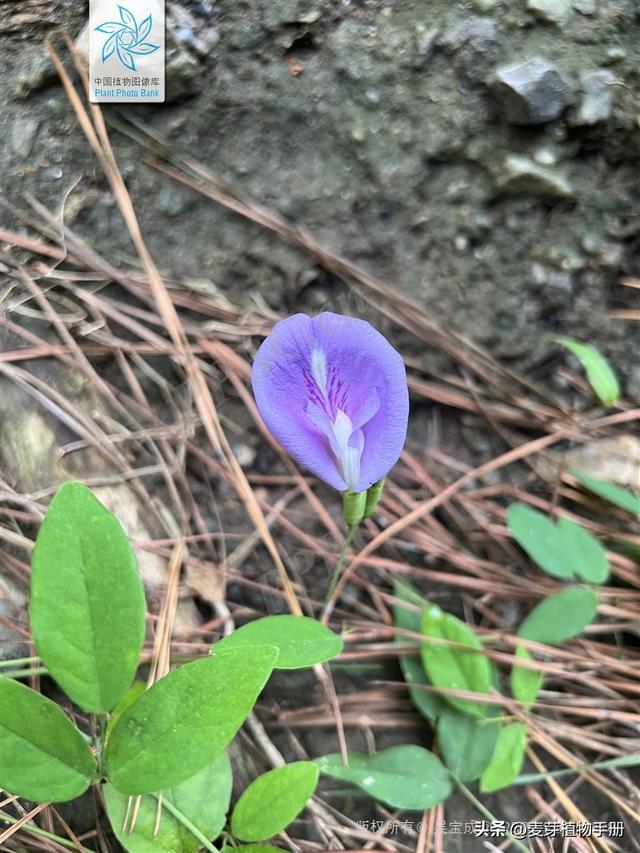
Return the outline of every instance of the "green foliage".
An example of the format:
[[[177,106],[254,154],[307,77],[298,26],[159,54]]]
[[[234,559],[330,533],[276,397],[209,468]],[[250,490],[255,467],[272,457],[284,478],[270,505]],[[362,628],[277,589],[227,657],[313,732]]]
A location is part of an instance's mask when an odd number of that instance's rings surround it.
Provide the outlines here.
[[[435,693],[420,689],[420,686],[430,684],[419,656],[401,655],[399,659],[399,664],[405,680],[410,687],[409,694],[412,701],[419,712],[429,721],[434,722],[443,709],[448,707],[445,701]],[[414,588],[406,582],[398,581],[394,590],[396,598],[411,605],[422,607],[422,612],[416,612],[413,608],[406,607],[401,603],[395,604],[393,610],[395,624],[398,628],[416,633],[420,633],[423,611],[426,606],[426,602]],[[396,635],[396,642],[405,645],[410,644],[410,640],[400,635]],[[416,642],[416,651],[420,648]]]
[[[356,526],[363,520],[366,507],[367,497],[367,493],[363,491],[357,493],[349,491],[343,492],[343,519],[349,528]]]
[[[579,635],[596,615],[598,601],[596,596],[590,589],[582,587],[570,587],[544,599],[528,614],[517,634],[525,639],[548,644],[557,644]]]
[[[520,723],[512,723],[502,727],[499,732],[494,752],[488,765],[482,774],[480,784],[481,792],[488,793],[506,787],[513,782],[520,772],[523,764],[526,746],[526,727]]]
[[[39,653],[55,679],[85,711],[105,713],[96,742],[108,813],[117,837],[130,853],[194,853],[222,834],[232,791],[231,768],[224,750],[247,717],[273,669],[298,669],[326,662],[342,652],[343,639],[315,620],[300,616],[272,616],[249,623],[214,645],[209,656],[177,668],[147,690],[143,682],[133,682],[144,635],[145,604],[133,553],[119,522],[80,483],[67,483],[54,497],[39,533],[33,559],[31,620]],[[480,778],[480,790],[490,792],[509,785],[521,771],[526,743],[526,728],[518,723],[502,725],[490,697],[498,674],[470,626],[425,600],[406,582],[396,585],[395,625],[425,638],[415,645],[421,659],[405,655],[399,661],[416,708],[437,727],[438,743],[447,767],[432,753],[416,745],[400,745],[372,755],[350,753],[347,768],[338,754],[284,766],[259,776],[241,796],[231,816],[232,842],[260,842],[281,833],[302,811],[316,788],[319,772],[354,785],[392,808],[422,811],[434,807],[450,794],[453,778],[465,783]],[[14,680],[0,677],[0,787],[36,801],[62,801],[81,794],[99,775],[91,747],[58,706]],[[578,524],[562,519],[556,525],[527,506],[510,507],[507,521],[520,545],[551,575],[600,583],[607,577],[609,565],[600,543]],[[557,643],[579,634],[597,613],[597,598],[589,588],[570,587],[540,602],[522,623],[520,637],[544,643]],[[542,683],[541,673],[516,664],[511,671],[511,692],[527,709],[536,699]],[[483,694],[487,702],[441,697],[419,689],[421,685]],[[611,493],[610,485],[581,475],[586,486],[630,509],[629,494]],[[134,829],[124,828],[130,795],[142,795]],[[278,848],[259,843],[228,847],[222,849],[242,853],[271,853]],[[522,662],[534,660],[523,645],[515,653]]]
[[[133,681],[145,633],[145,600],[133,552],[119,521],[80,483],[68,482],[59,489],[51,502],[39,532],[32,558],[31,599],[30,615],[32,632],[39,656],[51,674],[73,701],[87,712],[106,712],[113,708]]]
[[[583,472],[571,468],[570,472],[580,484],[595,494],[612,504],[631,513],[637,517],[640,513],[640,497],[614,483],[593,477]]]
[[[614,404],[620,396],[620,389],[618,381],[609,363],[594,346],[580,342],[568,337],[560,337],[555,340],[570,351],[578,358],[585,370],[593,391],[604,405]]]
[[[286,615],[277,615],[259,619],[242,626],[228,636],[213,645],[212,654],[224,649],[269,646],[278,649],[278,656],[274,669],[296,669],[314,666],[338,656],[343,648],[342,638],[316,620],[304,616]]]
[[[543,673],[526,667],[514,665],[511,671],[510,680],[511,691],[514,698],[518,701],[524,703],[526,709],[534,703],[542,686],[544,678]],[[515,656],[521,659],[532,663],[534,659],[524,646],[516,646]]]
[[[277,656],[274,647],[253,648],[250,655],[243,650],[230,650],[191,662],[175,670],[159,681],[125,710],[112,732],[107,745],[105,759],[109,779],[118,790],[127,794],[141,794],[160,790],[174,785],[195,774],[224,750],[245,720],[270,674]]]
[[[491,759],[496,743],[500,726],[498,720],[482,720],[451,708],[444,711],[439,717],[437,727],[438,744],[446,765],[455,779],[464,782],[472,781],[479,778]]]
[[[59,706],[47,698],[12,679],[0,676],[0,786],[9,792],[38,802],[59,802],[71,799],[83,793],[92,781],[96,770],[96,762],[86,741]]]
[[[256,844],[248,844],[250,845],[230,846],[225,845],[222,849],[221,853],[278,853],[282,848],[276,848],[270,845]]]
[[[383,478],[368,489],[366,493],[366,502],[364,512],[364,518],[370,518],[375,514],[384,488],[385,480]]]
[[[105,738],[108,738],[112,730],[126,709],[132,704],[146,691],[146,684],[141,681],[134,681],[127,691],[110,714],[106,729]]]
[[[429,604],[423,616],[420,632],[426,637],[452,641],[479,650],[475,652],[429,642],[424,642],[421,646],[422,661],[429,679],[437,687],[484,694],[489,694],[493,678],[491,662],[482,652],[482,644],[473,632],[463,621],[452,615],[444,612],[434,604]],[[476,716],[484,716],[488,710],[484,704],[470,700],[446,696],[447,702],[466,713]]]
[[[260,776],[251,783],[241,796],[232,814],[231,823],[231,830],[234,836],[244,841],[260,841],[271,838],[287,827],[301,812],[314,792],[318,782],[319,768],[313,762],[299,761],[277,768]]]
[[[370,755],[358,753],[348,753],[349,767],[345,768],[340,754],[331,754],[315,760],[321,772],[333,778],[353,783],[369,795],[394,808],[413,810],[428,810],[446,799],[451,790],[451,779],[450,774],[435,755],[422,747],[411,745],[401,745]]]
[[[109,784],[104,785],[105,800],[110,821],[117,838],[129,853],[193,853],[201,847],[200,841],[168,809],[167,802],[176,809],[208,839],[216,838],[223,829],[231,797],[232,781],[231,767],[227,754],[223,753],[196,775],[161,793],[162,811],[159,825],[156,832],[157,797],[152,795],[142,795],[133,833],[125,829],[125,816],[131,817],[131,810],[126,807],[130,798]]]
[[[578,636],[593,619],[598,609],[598,599],[591,590],[580,586],[571,586],[542,600],[529,614],[518,630],[518,636],[539,643],[557,644]]]
[[[516,503],[509,507],[507,514],[507,524],[517,542],[542,569],[553,577],[567,580],[576,577],[591,583],[604,583],[609,572],[609,563],[605,551],[597,539],[581,526],[563,517],[555,524],[541,513],[523,504]]]

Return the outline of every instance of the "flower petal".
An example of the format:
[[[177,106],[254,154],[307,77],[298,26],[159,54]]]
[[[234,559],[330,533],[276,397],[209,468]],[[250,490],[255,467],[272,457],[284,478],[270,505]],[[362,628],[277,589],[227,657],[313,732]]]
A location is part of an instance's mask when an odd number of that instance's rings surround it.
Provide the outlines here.
[[[309,389],[306,377],[310,370],[311,358],[311,342],[313,335],[311,318],[301,313],[279,322],[261,345],[255,358],[252,374],[252,383],[257,406],[268,429],[290,454],[302,465],[337,490],[344,491],[348,487],[339,472],[326,435],[311,419],[307,413],[307,405],[309,401]]]
[[[267,427],[295,459],[334,488],[343,491],[348,487],[360,492],[385,476],[398,459],[406,437],[408,413],[408,395],[406,375],[402,359],[384,337],[365,321],[326,312],[313,318],[299,314],[279,322],[260,347],[253,367],[253,386],[257,404]]]
[[[314,330],[326,353],[329,364],[340,364],[340,379],[343,387],[347,389],[348,406],[346,410],[355,426],[360,426],[364,435],[364,447],[360,463],[360,478],[354,491],[365,490],[384,477],[398,460],[406,439],[409,405],[406,372],[402,358],[383,336],[367,322],[326,312],[314,318]],[[379,406],[373,417],[363,422],[362,416],[372,404],[371,397],[374,389],[378,396]]]

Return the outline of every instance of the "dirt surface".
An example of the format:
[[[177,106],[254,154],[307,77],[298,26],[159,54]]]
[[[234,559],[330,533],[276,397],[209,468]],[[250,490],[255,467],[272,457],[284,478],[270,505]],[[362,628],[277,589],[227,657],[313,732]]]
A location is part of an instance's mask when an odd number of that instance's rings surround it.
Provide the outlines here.
[[[523,367],[540,366],[550,349],[550,336],[561,331],[601,345],[623,373],[630,395],[640,394],[640,379],[629,351],[629,327],[606,316],[628,298],[619,276],[638,272],[639,162],[640,151],[639,16],[636,0],[553,2],[536,14],[523,2],[328,2],[324,0],[169,4],[169,103],[161,107],[125,106],[125,112],[157,128],[177,147],[194,155],[236,186],[309,230],[323,243],[423,301],[435,317]],[[26,189],[48,205],[65,206],[67,217],[102,250],[131,252],[113,202],[38,41],[63,23],[75,37],[87,21],[84,4],[53,1],[47,4],[5,4],[0,103],[4,119],[2,166],[4,190],[14,202]],[[303,292],[327,284],[309,261],[266,234],[141,164],[138,145],[114,132],[119,162],[127,178],[154,258],[167,273],[208,279],[239,301],[257,288],[274,308],[296,309]],[[519,106],[496,81],[508,67],[537,59],[551,65],[561,84],[550,77]]]

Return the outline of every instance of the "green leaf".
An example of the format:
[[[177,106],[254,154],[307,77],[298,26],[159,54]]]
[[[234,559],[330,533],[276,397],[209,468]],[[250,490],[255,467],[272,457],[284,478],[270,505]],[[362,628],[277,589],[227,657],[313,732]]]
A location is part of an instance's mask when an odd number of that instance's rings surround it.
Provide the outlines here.
[[[270,647],[254,648],[249,656],[244,650],[230,650],[188,663],[161,679],[125,710],[112,732],[107,745],[105,755],[108,778],[119,791],[128,794],[140,794],[158,791],[173,786],[195,774],[225,749],[248,715],[271,672],[278,652]]]
[[[127,808],[129,796],[120,792],[112,784],[106,784],[103,789],[109,818],[116,837],[129,853],[193,853],[201,847],[199,840],[163,805],[168,802],[175,807],[209,840],[218,837],[224,827],[231,797],[232,783],[231,767],[227,754],[223,752],[197,774],[175,786],[162,792],[163,807],[157,832],[155,827],[158,802],[156,796],[142,795],[133,833],[125,831],[125,818],[128,813],[131,818],[131,810]]]
[[[313,762],[299,761],[268,771],[253,781],[240,797],[231,817],[231,830],[234,836],[244,841],[260,841],[273,837],[287,827],[301,812],[314,792],[318,781],[319,769]]]
[[[566,518],[560,518],[557,523],[558,528],[571,552],[572,563],[575,567],[574,572],[582,579],[590,583],[601,584],[607,579],[609,572],[609,562],[604,549],[600,542],[582,526]]]
[[[221,853],[281,853],[281,848],[276,848],[270,845],[256,844],[249,844],[251,845],[229,846],[224,846],[221,851]]]
[[[614,483],[593,477],[585,473],[574,469],[570,469],[570,473],[586,488],[592,492],[610,503],[631,513],[635,516],[640,515],[640,497]]]
[[[451,778],[449,773],[434,754],[421,747],[413,745],[401,745],[370,755],[358,753],[348,753],[349,768],[343,767],[341,754],[332,754],[316,759],[320,772],[333,778],[352,783],[371,796],[395,808],[414,810],[430,809],[446,799],[451,790]]]
[[[314,619],[302,616],[286,615],[277,615],[259,619],[244,625],[214,645],[212,651],[231,648],[259,647],[265,645],[278,648],[279,655],[274,669],[296,669],[310,667],[334,658],[342,652],[343,642],[341,637]]]
[[[533,641],[549,644],[557,644],[579,635],[596,615],[598,602],[596,595],[589,589],[582,587],[570,587],[542,600],[527,616],[518,631],[518,636]]]
[[[110,733],[126,709],[142,695],[146,690],[146,685],[144,682],[135,680],[113,710],[108,721],[105,734],[105,739],[108,739]]]
[[[516,503],[509,507],[507,514],[507,524],[517,542],[536,563],[546,572],[555,578],[570,579],[576,576],[586,581],[594,583],[602,583],[608,575],[609,567],[607,556],[600,542],[581,526],[567,519],[561,518],[556,525],[541,513],[523,504]]]
[[[573,353],[579,360],[584,368],[593,390],[603,404],[608,405],[613,404],[620,398],[620,389],[618,381],[608,362],[594,346],[580,342],[568,337],[560,337],[555,340]]]
[[[540,512],[520,503],[516,503],[509,507],[506,514],[507,525],[517,542],[530,557],[546,572],[554,577],[564,579],[570,579],[573,573],[569,561],[569,556],[565,552],[563,538],[555,524]]]
[[[0,787],[10,793],[38,802],[60,802],[75,798],[84,792],[91,782],[96,771],[96,762],[85,739],[57,704],[13,679],[0,676]]]
[[[421,660],[419,656],[401,655],[398,660],[404,679],[410,687],[409,694],[412,701],[419,712],[429,721],[434,722],[443,709],[448,707],[446,702],[436,694],[428,691],[419,689],[421,685],[429,685]],[[417,605],[423,609],[419,612],[404,606],[400,603],[394,604],[393,611],[395,624],[398,628],[420,634],[420,629],[423,611],[426,606],[425,600],[407,583],[398,580],[395,586],[395,597],[409,604]],[[396,634],[396,642],[406,646],[411,640]],[[417,642],[415,651],[419,650]]]
[[[488,658],[483,654],[428,642],[424,642],[421,646],[422,661],[427,674],[432,683],[438,687],[457,690],[488,694],[492,684],[492,667]],[[434,604],[429,604],[424,614],[421,625],[421,633],[428,638],[435,638],[448,640],[481,650],[483,645],[470,628],[458,618],[444,612]],[[476,716],[484,716],[487,710],[486,706],[475,701],[446,696],[446,701],[466,713]]]
[[[481,776],[480,791],[484,793],[489,793],[508,786],[513,782],[520,772],[523,764],[526,745],[526,727],[520,723],[513,723],[503,726],[500,730],[494,752],[489,764]]]
[[[70,482],[63,485],[52,499],[38,535],[32,559],[31,600],[30,612],[31,628],[37,651],[51,674],[73,701],[87,712],[109,712],[128,689],[136,671],[145,633],[145,599],[133,552],[120,522],[80,483]]]
[[[512,668],[510,676],[510,684],[513,697],[518,701],[524,703],[526,709],[535,702],[543,683],[544,677],[543,672],[515,665]],[[525,646],[516,646],[515,656],[526,661],[533,662],[534,659]]]
[[[446,709],[439,718],[437,728],[438,743],[446,764],[455,779],[463,782],[472,781],[479,778],[491,759],[496,743],[500,726],[498,720],[480,720],[453,709]]]

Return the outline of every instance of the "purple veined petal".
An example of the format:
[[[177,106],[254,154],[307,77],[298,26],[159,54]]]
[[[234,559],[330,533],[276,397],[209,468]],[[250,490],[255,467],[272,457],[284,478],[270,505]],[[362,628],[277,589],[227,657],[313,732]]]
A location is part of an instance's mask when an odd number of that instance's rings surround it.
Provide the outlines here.
[[[381,334],[365,321],[326,312],[315,317],[298,314],[279,322],[258,350],[253,369],[253,385],[256,402],[267,427],[296,460],[339,491],[363,491],[385,476],[398,459],[405,441],[408,416],[408,392],[405,368],[401,357]]]

